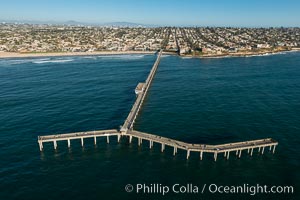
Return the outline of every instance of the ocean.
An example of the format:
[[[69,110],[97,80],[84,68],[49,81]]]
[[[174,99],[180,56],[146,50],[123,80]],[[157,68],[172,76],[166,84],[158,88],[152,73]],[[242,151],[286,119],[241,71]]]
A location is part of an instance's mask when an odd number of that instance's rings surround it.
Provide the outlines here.
[[[273,138],[279,142],[274,155],[266,149],[264,154],[260,156],[256,150],[252,158],[244,151],[240,159],[231,153],[228,161],[220,154],[216,163],[212,155],[204,154],[202,162],[197,153],[191,153],[190,159],[186,161],[186,152],[179,150],[177,155],[173,157],[173,149],[168,146],[162,154],[158,144],[154,144],[154,148],[150,150],[147,141],[139,148],[136,139],[130,145],[125,137],[117,144],[117,138],[111,137],[109,145],[104,138],[100,138],[95,147],[92,139],[86,139],[83,149],[79,141],[72,141],[70,150],[65,142],[58,142],[58,149],[54,151],[52,143],[45,143],[43,153],[38,150],[37,136],[42,135],[108,129],[118,129],[123,123],[135,100],[134,90],[137,84],[145,80],[156,58],[154,55],[128,55],[32,58],[20,58],[0,59],[0,190],[0,200],[17,199],[62,199],[66,200],[95,199],[299,199],[300,137],[300,52],[293,52],[266,56],[214,58],[200,59],[164,55],[135,124],[134,129],[192,143],[218,144],[265,138]],[[258,184],[270,186],[292,186],[294,190],[293,194],[284,194],[222,193],[207,190],[210,185],[227,186],[254,186]],[[152,189],[168,187],[171,191],[175,184],[183,188],[198,187],[200,191],[170,192],[163,194]],[[125,188],[128,183],[135,187],[142,184],[145,190],[126,192]],[[206,190],[201,191],[205,184]]]

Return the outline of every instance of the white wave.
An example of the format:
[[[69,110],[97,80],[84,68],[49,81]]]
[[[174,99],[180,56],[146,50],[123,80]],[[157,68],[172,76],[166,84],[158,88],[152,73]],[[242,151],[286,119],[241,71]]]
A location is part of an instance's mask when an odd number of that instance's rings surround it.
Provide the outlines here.
[[[140,59],[144,58],[145,55],[130,55],[127,54],[123,55],[108,55],[98,56],[98,58],[105,59],[122,59],[127,60],[136,59]]]
[[[42,61],[46,61],[50,59],[51,58],[44,58],[40,59],[13,59],[5,60],[1,60],[1,63],[8,65],[15,65],[29,63],[37,61],[37,62]]]
[[[238,56],[231,56],[225,55],[227,56],[214,56],[204,57],[200,57],[198,58],[207,59],[218,59],[229,58],[233,58]]]
[[[247,55],[243,57],[260,57],[267,56],[276,55],[272,53],[265,53],[267,54],[263,54],[251,55]]]
[[[59,60],[45,60],[33,61],[31,62],[37,64],[52,63],[61,63],[70,62],[74,60],[72,59],[63,59]]]
[[[94,59],[94,60],[98,58],[95,56],[85,56],[81,58],[88,59]]]
[[[269,53],[260,54],[254,55],[248,55],[244,57],[258,57],[267,56],[280,55],[284,55],[290,52],[284,51],[283,52],[279,52]]]

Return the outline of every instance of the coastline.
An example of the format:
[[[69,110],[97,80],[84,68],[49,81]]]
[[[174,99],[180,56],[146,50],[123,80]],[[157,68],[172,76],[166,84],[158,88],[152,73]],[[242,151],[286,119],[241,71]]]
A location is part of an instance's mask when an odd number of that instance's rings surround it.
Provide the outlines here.
[[[249,57],[256,56],[273,55],[283,53],[293,52],[298,51],[300,51],[300,48],[293,48],[289,50],[282,50],[272,51],[254,52],[245,52],[243,53],[239,52],[235,53],[217,54],[210,54],[194,56],[195,55],[181,55],[182,57],[191,58],[217,58],[234,57]]]
[[[104,55],[102,56],[109,55],[116,55],[137,54],[154,54],[157,52],[155,51],[96,51],[94,52],[56,52],[34,53],[28,53],[6,52],[0,52],[0,59],[3,58],[21,58],[42,57],[50,57],[71,56],[89,56]],[[198,56],[190,55],[180,55],[180,57],[193,58],[214,58],[235,57],[249,57],[253,56],[270,55],[287,52],[291,52],[300,51],[300,48],[293,48],[290,50],[281,50],[273,51],[255,52],[233,53],[220,54],[216,54],[196,55]],[[173,52],[164,52],[165,55],[178,55],[177,53]]]
[[[0,52],[0,59],[3,58],[21,58],[40,57],[50,57],[69,56],[85,56],[104,55],[116,55],[135,54],[153,54],[157,52],[155,51],[96,51],[94,52],[59,52],[39,53],[26,53],[6,52]],[[170,53],[166,52],[165,54],[172,54],[174,53]]]

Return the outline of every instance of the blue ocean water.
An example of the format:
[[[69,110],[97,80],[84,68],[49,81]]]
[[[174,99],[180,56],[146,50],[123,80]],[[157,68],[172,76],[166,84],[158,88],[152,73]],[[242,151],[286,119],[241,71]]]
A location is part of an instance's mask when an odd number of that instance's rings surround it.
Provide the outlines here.
[[[215,163],[210,155],[205,155],[201,162],[198,154],[192,152],[190,160],[185,159],[186,153],[181,151],[173,158],[172,149],[167,147],[165,152],[161,154],[159,144],[150,151],[146,142],[139,148],[135,140],[131,145],[124,137],[119,145],[114,137],[108,145],[103,138],[95,147],[92,140],[86,139],[84,149],[80,145],[80,141],[72,141],[71,148],[67,148],[66,142],[58,142],[58,150],[54,150],[52,144],[45,144],[43,153],[38,150],[37,135],[104,129],[119,128],[126,117],[135,99],[134,89],[137,83],[145,80],[155,60],[155,55],[132,55],[6,59],[0,59],[0,148],[0,199],[183,199],[250,199],[254,196],[237,194],[212,194],[207,191],[203,194],[169,194],[165,196],[158,194],[142,194],[126,193],[124,189],[125,185],[138,183],[171,185],[178,183],[185,185],[189,183],[200,186],[213,183],[221,185],[261,184],[282,186],[289,185],[294,186],[295,194],[256,194],[257,199],[298,199],[299,178],[300,106],[300,54],[297,52],[284,54],[243,58],[189,59],[173,56],[163,56],[152,85],[136,122],[135,129],[188,142],[214,144],[272,137],[278,141],[279,145],[274,155],[266,151],[264,155],[248,156],[244,151],[241,160],[232,155],[228,161],[219,156]]]

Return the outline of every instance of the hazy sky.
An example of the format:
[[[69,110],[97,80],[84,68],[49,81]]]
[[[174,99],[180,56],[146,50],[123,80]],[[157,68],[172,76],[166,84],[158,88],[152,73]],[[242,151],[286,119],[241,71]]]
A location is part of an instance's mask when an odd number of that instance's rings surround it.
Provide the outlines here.
[[[81,22],[91,22],[96,23],[124,21],[147,24],[168,25],[228,26],[300,26],[300,0],[203,0],[121,0],[60,0],[0,0],[0,20],[17,20],[64,21],[73,20]]]

